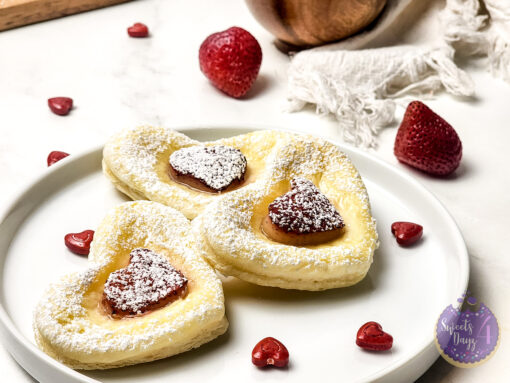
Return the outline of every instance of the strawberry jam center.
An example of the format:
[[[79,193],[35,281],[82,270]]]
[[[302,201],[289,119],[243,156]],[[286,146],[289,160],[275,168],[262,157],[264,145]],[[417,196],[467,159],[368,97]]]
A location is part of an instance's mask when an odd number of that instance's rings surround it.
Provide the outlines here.
[[[103,296],[103,305],[111,316],[119,318],[144,314],[167,305],[186,294],[188,280],[168,262],[166,258],[148,249],[135,249],[130,254],[130,262],[128,266],[110,274],[105,284]]]

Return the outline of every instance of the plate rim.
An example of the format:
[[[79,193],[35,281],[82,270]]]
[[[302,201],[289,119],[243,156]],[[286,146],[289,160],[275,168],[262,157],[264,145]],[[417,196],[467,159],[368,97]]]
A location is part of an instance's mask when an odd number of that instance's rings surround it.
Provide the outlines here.
[[[394,165],[366,151],[320,134],[312,134],[272,125],[230,124],[196,124],[180,126],[169,126],[168,128],[184,133],[192,131],[198,132],[202,131],[221,130],[235,132],[243,134],[258,130],[277,130],[302,135],[309,135],[329,141],[347,152],[351,152],[372,162],[401,177],[418,189],[422,189],[443,215],[449,220],[456,232],[455,245],[460,251],[459,255],[463,255],[459,259],[460,265],[459,280],[463,291],[459,291],[459,296],[466,291],[469,281],[470,270],[468,250],[460,228],[453,216],[433,192],[415,177]],[[0,301],[0,329],[2,333],[7,333],[21,346],[40,362],[48,364],[51,368],[56,369],[65,376],[85,383],[103,383],[100,381],[89,377],[53,359],[38,348],[20,332],[12,321],[2,303]],[[14,212],[20,201],[24,199],[26,194],[46,178],[61,168],[81,161],[85,158],[103,150],[104,145],[95,145],[65,158],[22,184],[14,192],[14,197],[0,211],[0,225],[4,223],[7,217]],[[422,342],[418,347],[418,351],[409,357],[397,360],[380,371],[366,377],[361,381],[373,381],[385,378],[389,374],[400,370],[433,347],[435,351],[433,333],[431,329],[430,340]],[[19,361],[20,357],[14,346],[8,341],[7,336],[3,336],[6,341],[2,343],[19,365],[33,377],[30,367]],[[438,358],[438,354],[427,367],[428,368]],[[0,261],[4,261],[4,253]]]

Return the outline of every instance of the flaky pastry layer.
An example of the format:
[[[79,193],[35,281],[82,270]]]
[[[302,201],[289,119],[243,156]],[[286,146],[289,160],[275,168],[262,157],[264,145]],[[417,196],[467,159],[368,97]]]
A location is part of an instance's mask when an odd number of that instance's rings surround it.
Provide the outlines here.
[[[277,131],[258,131],[242,135],[204,143],[193,140],[183,134],[173,130],[160,127],[142,126],[137,128],[124,131],[114,136],[106,143],[103,153],[103,170],[105,174],[112,182],[116,188],[133,199],[145,199],[161,203],[181,211],[187,218],[192,219],[202,212],[209,203],[229,193],[208,193],[196,190],[174,181],[169,174],[169,157],[175,151],[182,148],[199,145],[211,146],[216,145],[230,146],[240,150],[247,159],[248,165],[242,188],[249,184],[268,178],[267,165],[278,148],[293,135]]]
[[[186,351],[199,346],[224,333],[229,325],[225,317],[224,298],[221,283],[214,271],[200,256],[188,220],[178,211],[160,204],[146,201],[124,203],[109,212],[96,231],[89,256],[90,267],[87,271],[70,275],[50,286],[35,309],[33,324],[36,342],[41,349],[54,358],[75,369],[101,369],[117,367],[160,359]],[[111,273],[126,266],[129,262],[129,253],[136,248],[148,248],[169,259],[170,264],[183,273],[188,280],[188,292],[185,297],[147,314],[131,318],[115,319],[106,314],[101,304],[104,284]]]
[[[373,255],[378,243],[375,221],[371,216],[369,199],[361,177],[346,155],[336,146],[326,141],[308,136],[294,135],[292,139],[277,149],[276,153],[267,164],[270,176],[266,181],[250,185],[243,189],[235,191],[212,203],[191,223],[202,253],[212,266],[224,274],[236,277],[255,284],[302,290],[320,290],[353,285],[365,277],[373,260]],[[296,177],[303,177],[312,181],[333,204],[342,217],[346,226],[343,234],[333,241],[313,246],[294,246],[277,243],[267,238],[259,226],[268,212],[268,205],[277,197],[286,193],[290,187],[290,180]]]

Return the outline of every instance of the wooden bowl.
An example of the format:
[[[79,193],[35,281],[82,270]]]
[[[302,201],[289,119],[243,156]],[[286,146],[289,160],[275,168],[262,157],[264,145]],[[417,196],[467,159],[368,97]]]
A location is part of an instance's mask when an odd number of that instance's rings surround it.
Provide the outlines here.
[[[307,47],[319,45],[345,38],[354,34],[366,27],[378,16],[384,7],[387,0],[246,0],[249,9],[260,24],[280,40],[288,44],[299,47]]]

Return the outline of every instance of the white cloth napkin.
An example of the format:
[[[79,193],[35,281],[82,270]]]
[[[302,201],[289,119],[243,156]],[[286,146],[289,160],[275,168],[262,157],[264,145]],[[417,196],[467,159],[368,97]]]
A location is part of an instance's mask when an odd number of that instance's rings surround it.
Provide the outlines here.
[[[443,26],[444,43],[440,46],[435,45],[414,46],[404,45],[371,49],[352,50],[357,44],[341,43],[299,52],[292,59],[288,73],[288,110],[299,111],[307,104],[315,104],[318,113],[334,115],[338,122],[339,132],[345,141],[361,147],[372,147],[376,145],[376,137],[380,129],[393,123],[396,105],[403,102],[402,97],[410,95],[417,97],[428,96],[441,89],[458,96],[471,96],[474,92],[474,85],[469,75],[457,67],[453,60],[456,50],[465,55],[487,55],[487,67],[496,75],[510,81],[510,0],[485,0],[485,7],[491,16],[480,14],[480,0],[448,0],[440,15]],[[390,9],[398,20],[404,8],[397,3],[406,4],[410,0],[393,0]],[[376,28],[370,34],[378,33]]]
[[[510,82],[510,0],[484,0],[483,4],[488,13],[486,15],[481,8],[481,0],[447,0],[445,9],[441,12],[441,20],[445,31],[444,35],[445,41],[456,49],[457,53],[468,56],[481,55],[488,57],[487,66],[494,76],[503,78],[506,82]]]
[[[366,147],[375,146],[375,136],[381,128],[393,122],[396,104],[395,99],[408,94],[422,94],[431,93],[443,87],[452,94],[467,96],[473,94],[474,86],[472,80],[466,73],[456,67],[452,60],[454,52],[452,48],[447,47],[437,48],[421,48],[409,46],[393,47],[352,51],[308,51],[297,54],[293,60],[288,73],[288,84],[289,110],[296,111],[301,109],[308,103],[315,104],[318,112],[323,114],[332,113],[337,120],[344,140],[356,145]]]

